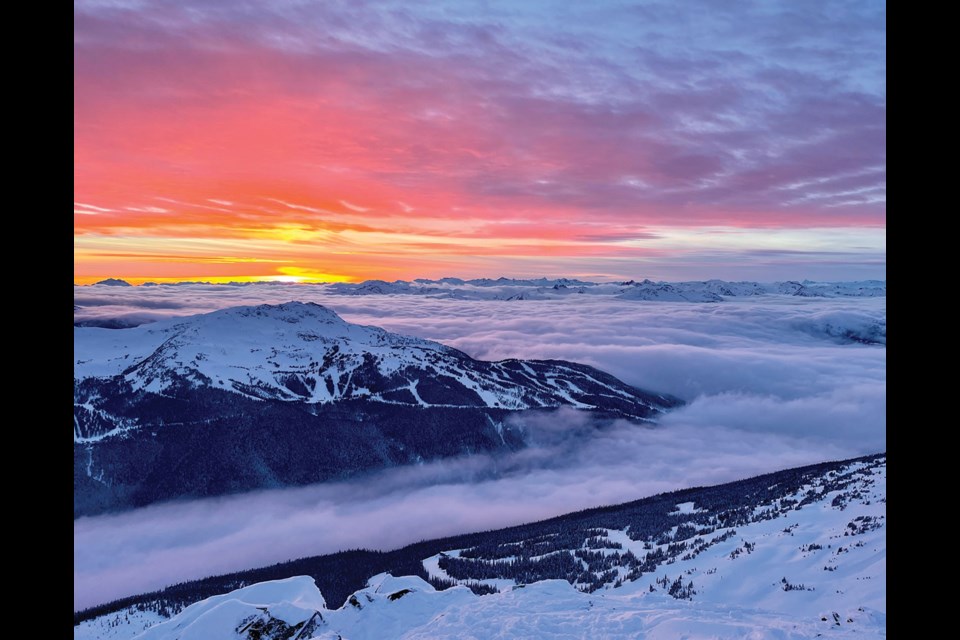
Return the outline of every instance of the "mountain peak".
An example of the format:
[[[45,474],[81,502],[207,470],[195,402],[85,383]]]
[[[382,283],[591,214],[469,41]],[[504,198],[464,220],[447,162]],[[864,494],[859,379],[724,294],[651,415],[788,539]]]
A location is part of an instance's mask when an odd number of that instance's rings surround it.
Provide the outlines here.
[[[244,306],[225,309],[224,312],[246,316],[266,316],[289,322],[295,322],[310,319],[333,323],[346,323],[335,311],[328,307],[312,302],[290,301],[285,303],[275,304],[263,304],[255,306]]]
[[[118,286],[129,287],[133,285],[121,279],[112,278],[108,278],[97,282],[93,285]]]

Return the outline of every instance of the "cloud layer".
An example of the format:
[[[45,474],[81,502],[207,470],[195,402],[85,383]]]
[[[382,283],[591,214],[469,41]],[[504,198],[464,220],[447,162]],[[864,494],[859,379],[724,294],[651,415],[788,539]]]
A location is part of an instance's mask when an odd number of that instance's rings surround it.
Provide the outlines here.
[[[323,296],[322,288],[305,286],[183,287],[76,289],[77,303],[106,317],[143,312],[161,316],[178,315],[243,303],[278,302],[296,298],[327,304],[346,319],[445,342],[479,358],[561,358],[590,363],[638,386],[678,395],[690,403],[650,429],[619,423],[598,430],[579,413],[565,412],[546,421],[535,415],[522,418],[535,432],[536,447],[502,459],[479,457],[398,470],[357,482],[153,507],[128,514],[79,519],[75,524],[75,603],[78,608],[184,579],[350,547],[392,548],[424,538],[517,523],[587,507],[624,501],[676,488],[722,482],[790,466],[885,450],[885,347],[842,343],[822,327],[839,323],[885,322],[885,299],[807,299],[767,297],[709,305],[641,302],[580,296],[548,301],[457,301],[408,296]]]

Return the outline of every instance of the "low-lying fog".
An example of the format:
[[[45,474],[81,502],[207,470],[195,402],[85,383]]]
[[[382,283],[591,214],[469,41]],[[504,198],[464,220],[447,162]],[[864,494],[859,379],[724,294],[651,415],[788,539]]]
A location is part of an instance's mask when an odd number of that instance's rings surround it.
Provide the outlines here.
[[[766,296],[705,304],[619,300],[604,296],[572,295],[554,300],[458,300],[411,296],[334,296],[310,285],[231,287],[194,285],[173,287],[77,287],[77,317],[151,320],[244,304],[277,303],[295,299],[328,305],[347,320],[443,342],[480,359],[557,358],[589,363],[639,387],[675,395],[689,402],[652,428],[620,422],[598,431],[584,414],[572,410],[523,416],[538,444],[522,452],[497,459],[480,456],[392,470],[356,481],[154,506],[123,514],[75,520],[75,607],[80,608],[189,579],[349,548],[395,548],[418,540],[521,523],[584,508],[627,501],[672,489],[720,483],[792,466],[883,451],[885,446],[885,346],[852,342],[848,336],[885,335],[885,298],[818,299]]]

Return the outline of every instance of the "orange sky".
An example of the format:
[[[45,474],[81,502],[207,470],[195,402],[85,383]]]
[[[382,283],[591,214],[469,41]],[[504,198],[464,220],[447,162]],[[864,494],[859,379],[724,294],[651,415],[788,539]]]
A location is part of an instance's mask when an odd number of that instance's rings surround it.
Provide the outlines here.
[[[108,5],[80,1],[75,6],[75,283],[89,283],[111,276],[140,281],[279,279],[289,281],[330,281],[455,276],[743,277],[759,268],[775,277],[882,277],[885,272],[885,88],[876,86],[875,71],[840,31],[826,44],[858,66],[841,78],[835,68],[769,51],[778,65],[724,58],[718,51],[758,52],[767,40],[711,40],[709,32],[692,50],[682,32],[659,31],[664,44],[654,55],[635,48],[646,27],[614,12],[559,23],[531,9],[495,19],[464,4],[457,19],[388,3],[348,11],[342,7],[235,7],[207,4]],[[775,75],[781,66],[796,74],[787,82]],[[526,31],[519,26],[540,20],[544,28]]]

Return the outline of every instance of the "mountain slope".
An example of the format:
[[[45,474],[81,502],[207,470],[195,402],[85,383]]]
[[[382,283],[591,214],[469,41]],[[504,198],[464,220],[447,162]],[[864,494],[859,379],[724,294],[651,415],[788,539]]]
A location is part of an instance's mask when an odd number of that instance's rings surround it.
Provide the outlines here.
[[[331,310],[318,304],[293,302],[274,306],[238,307],[127,331],[112,331],[89,328],[75,328],[76,378],[119,377],[134,391],[163,393],[183,383],[237,392],[253,399],[295,401],[318,404],[361,398],[411,406],[480,406],[515,410],[570,405],[580,408],[620,408],[624,415],[642,419],[676,403],[670,398],[641,392],[591,367],[559,361],[521,361],[481,362],[445,345],[346,322]],[[81,439],[95,434],[79,434]]]
[[[301,485],[386,467],[463,454],[516,450],[526,445],[523,423],[506,419],[525,410],[551,410],[564,405],[590,411],[602,418],[648,422],[681,402],[675,398],[639,390],[587,365],[552,360],[483,362],[438,343],[348,323],[320,304],[293,303],[240,307],[129,329],[75,328],[74,476],[76,516],[138,506],[174,498],[217,495],[259,488]]]
[[[599,508],[508,529],[420,543],[388,554],[353,555],[343,563],[337,554],[200,581],[155,594],[150,594],[79,616],[74,638],[129,638],[158,619],[171,619],[142,637],[158,640],[177,637],[186,623],[206,616],[206,637],[251,638],[236,621],[262,619],[268,613],[288,628],[316,624],[304,637],[358,640],[369,638],[565,638],[569,637],[740,638],[885,637],[886,481],[885,455],[783,471],[725,485],[673,492],[622,505]],[[228,591],[241,582],[279,578],[307,570],[326,596],[326,605],[294,609],[283,605],[306,591],[320,597],[310,578],[291,578],[289,588],[266,582],[273,599],[255,599],[238,592],[203,600],[197,597],[205,588]],[[224,600],[235,603],[228,626],[214,613]],[[331,595],[346,582],[359,590],[347,597]],[[466,583],[477,591],[501,590],[480,597],[451,581]],[[178,596],[193,604],[178,615]],[[401,578],[387,576],[385,571],[417,574]]]

